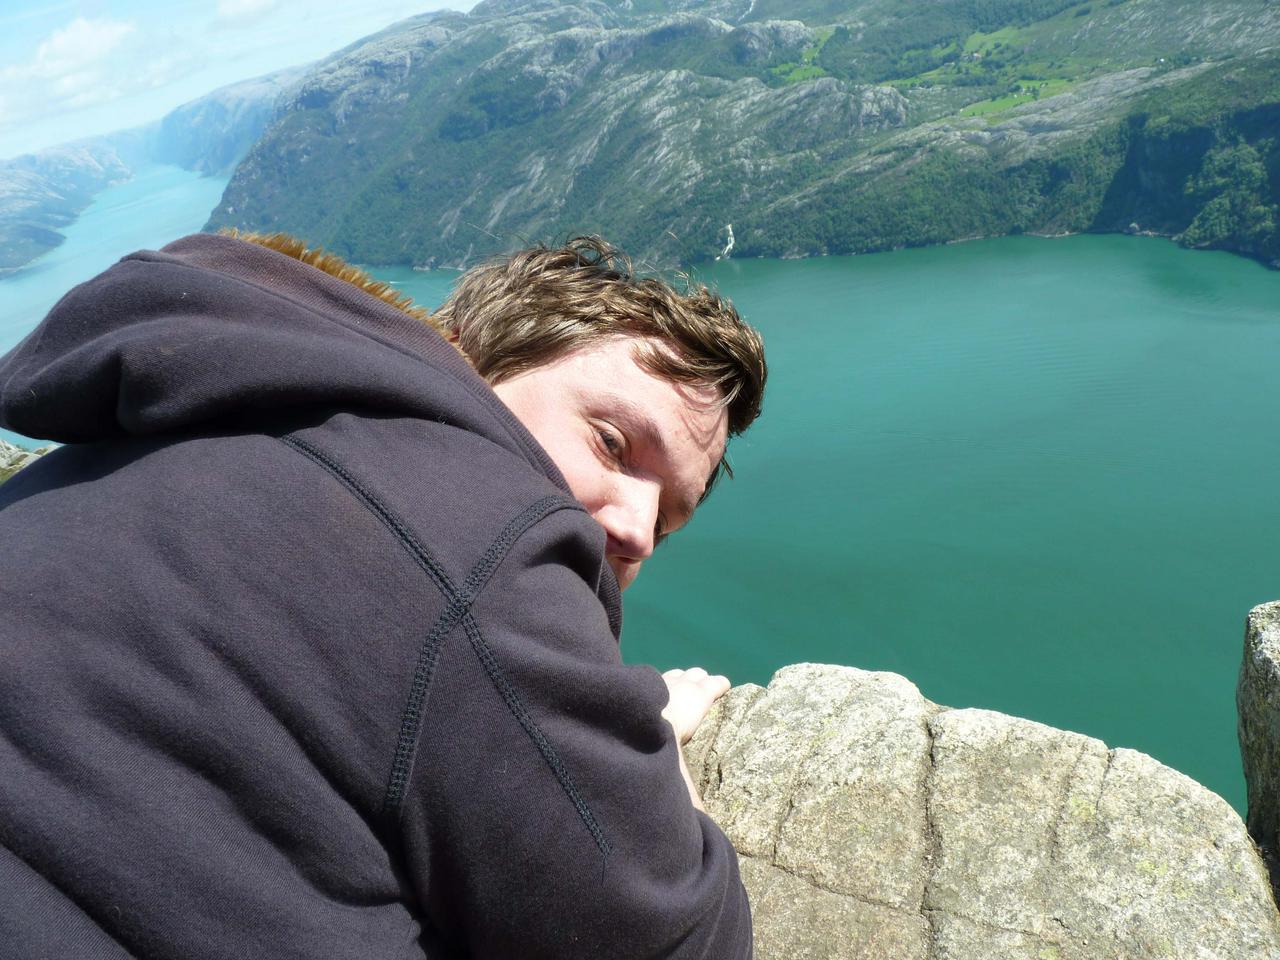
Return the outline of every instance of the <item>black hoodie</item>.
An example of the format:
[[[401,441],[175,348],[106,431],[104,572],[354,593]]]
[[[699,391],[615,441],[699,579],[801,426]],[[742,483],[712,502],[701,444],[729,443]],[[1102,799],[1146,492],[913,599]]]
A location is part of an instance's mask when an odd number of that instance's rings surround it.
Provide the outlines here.
[[[604,557],[604,533],[573,498],[547,454],[455,351],[429,328],[351,285],[279,253],[229,238],[200,235],[130,257],[70,293],[0,365],[0,425],[67,444],[0,486],[0,951],[7,957],[605,958],[750,956],[750,917],[733,850],[712,821],[689,805],[670,728],[660,716],[666,688],[654,669],[621,664],[619,590]]]

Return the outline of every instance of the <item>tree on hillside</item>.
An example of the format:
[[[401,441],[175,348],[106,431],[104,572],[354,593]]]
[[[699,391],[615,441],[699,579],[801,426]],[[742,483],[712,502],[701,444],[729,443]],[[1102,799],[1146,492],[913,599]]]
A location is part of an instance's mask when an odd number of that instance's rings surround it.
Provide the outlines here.
[[[1203,205],[1180,239],[1190,246],[1217,246],[1230,238],[1235,245],[1260,251],[1273,249],[1277,241],[1277,223],[1280,219],[1276,205],[1268,203],[1268,177],[1264,156],[1274,149],[1274,140],[1261,141],[1256,148],[1238,137],[1234,143],[1221,145],[1207,152],[1200,170],[1186,183],[1185,192]]]

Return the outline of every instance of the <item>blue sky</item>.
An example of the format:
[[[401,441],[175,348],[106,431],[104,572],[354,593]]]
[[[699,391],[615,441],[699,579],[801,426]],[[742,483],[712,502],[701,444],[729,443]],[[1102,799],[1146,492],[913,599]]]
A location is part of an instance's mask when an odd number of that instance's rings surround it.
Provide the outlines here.
[[[317,59],[404,17],[440,8],[470,10],[475,0],[203,0],[0,0],[0,158],[27,153],[55,144],[134,126],[156,119],[174,107],[226,84]]]

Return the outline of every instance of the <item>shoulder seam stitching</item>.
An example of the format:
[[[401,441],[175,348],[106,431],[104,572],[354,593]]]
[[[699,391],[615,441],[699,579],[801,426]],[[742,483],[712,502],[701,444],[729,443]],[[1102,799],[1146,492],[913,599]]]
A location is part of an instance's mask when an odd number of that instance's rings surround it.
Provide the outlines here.
[[[366,488],[341,465],[307,442],[293,435],[279,437],[283,443],[314,462],[337,479],[359,502],[387,527],[443,595],[446,605],[420,646],[409,688],[401,713],[400,724],[382,804],[382,813],[394,820],[412,767],[421,722],[438,658],[441,640],[457,621],[449,617],[458,595],[450,577],[406,527]]]
[[[550,513],[563,509],[581,509],[576,503],[570,504],[560,497],[548,496],[532,504],[510,521],[474,566],[462,588],[449,597],[446,607],[439,616],[424,644],[419,663],[423,670],[422,676],[416,671],[408,700],[402,716],[402,726],[383,804],[383,813],[394,819],[398,815],[411,773],[419,739],[429,686],[434,673],[440,641],[451,632],[465,616],[514,542],[531,526]]]
[[[337,479],[371,511],[398,539],[446,598],[452,600],[456,595],[456,589],[447,573],[399,519],[341,465],[307,442],[293,435],[279,436],[281,442],[314,461]]]
[[[579,791],[563,761],[525,706],[513,684],[508,680],[484,638],[472,614],[468,611],[463,618],[463,626],[469,641],[477,657],[510,711],[532,741],[575,808],[601,853],[606,858],[611,854],[612,848],[589,806]]]
[[[509,521],[473,567],[459,591],[446,572],[397,517],[339,463],[296,435],[285,435],[278,439],[330,473],[392,532],[438,588],[447,602],[420,649],[410,689],[401,718],[401,725],[381,812],[393,820],[397,818],[412,769],[428,694],[438,658],[440,641],[461,621],[474,652],[507,707],[538,750],[579,815],[603,855],[608,858],[612,848],[557,752],[527,709],[514,685],[507,679],[469,610],[515,542],[540,520],[561,509],[582,510],[580,503],[558,496],[547,496],[535,502]]]

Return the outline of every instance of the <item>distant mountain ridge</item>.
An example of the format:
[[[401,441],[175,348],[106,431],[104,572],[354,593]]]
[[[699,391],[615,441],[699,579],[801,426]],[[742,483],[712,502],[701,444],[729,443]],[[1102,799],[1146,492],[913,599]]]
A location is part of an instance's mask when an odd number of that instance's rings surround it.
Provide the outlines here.
[[[291,231],[363,263],[460,266],[530,240],[599,231],[657,265],[697,261],[720,253],[732,223],[735,256],[791,256],[861,252],[1006,233],[1135,230],[1177,235],[1187,244],[1232,249],[1269,261],[1280,259],[1276,227],[1280,185],[1275,116],[1280,94],[1280,6],[1265,0],[1223,0],[1208,7],[1188,0],[853,0],[666,0],[486,0],[469,13],[441,12],[405,20],[320,62],[281,97],[274,120],[237,169],[209,225]]]
[[[233,84],[176,108],[159,121],[141,127],[63,145],[0,162],[0,278],[15,271],[64,241],[59,230],[70,224],[103,188],[130,179],[136,167],[151,163],[167,163],[207,175],[227,176],[274,117],[275,103],[282,90],[302,76],[304,70],[296,68]]]
[[[150,160],[167,163],[208,175],[224,176],[229,174],[260,136],[274,116],[278,98],[307,72],[301,66],[228,85],[172,110],[157,123],[145,129]]]

